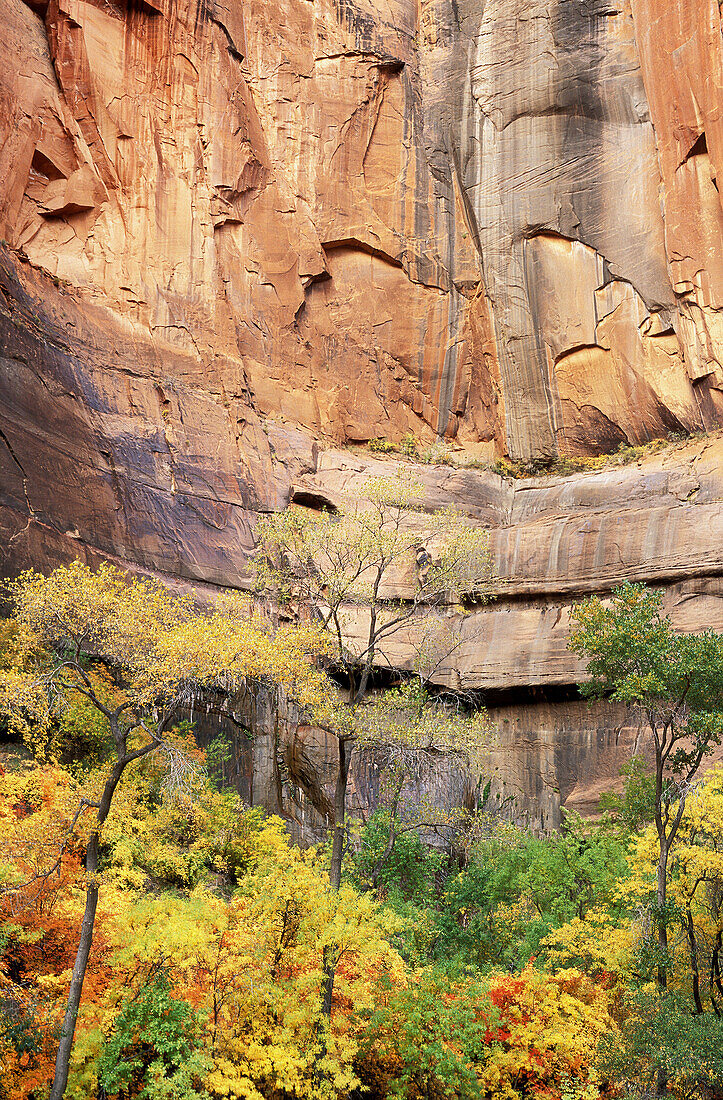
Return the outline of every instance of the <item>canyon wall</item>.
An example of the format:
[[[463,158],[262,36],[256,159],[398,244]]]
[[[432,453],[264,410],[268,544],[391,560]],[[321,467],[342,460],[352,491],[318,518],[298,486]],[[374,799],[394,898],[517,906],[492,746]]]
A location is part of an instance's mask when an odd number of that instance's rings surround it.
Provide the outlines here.
[[[0,545],[3,571],[104,556],[195,586],[244,585],[257,515],[286,506],[295,491],[334,493],[375,464],[337,449],[374,438],[446,438],[468,455],[536,460],[613,451],[621,444],[708,430],[714,435],[631,468],[513,485],[488,472],[420,471],[435,502],[456,505],[491,527],[503,585],[497,601],[471,618],[457,676],[490,694],[510,742],[502,754],[526,804],[553,821],[563,801],[583,805],[617,758],[618,718],[584,710],[571,696],[578,671],[564,645],[570,601],[627,576],[659,582],[680,629],[719,625],[721,444],[714,430],[723,424],[723,218],[717,180],[723,149],[721,12],[715,0],[243,0],[0,0]]]
[[[99,323],[117,371],[167,386],[183,381],[245,420],[245,407],[340,442],[437,433],[521,457],[591,453],[664,433],[713,426],[721,422],[722,270],[718,171],[721,154],[721,24],[717,0],[433,0],[292,0],[282,5],[253,0],[2,0],[3,38],[0,48],[0,234],[18,255],[65,288],[70,310],[84,316],[96,305],[105,315]],[[159,409],[140,402],[144,419],[156,422]],[[149,371],[147,345],[158,361]]]
[[[624,581],[645,581],[663,590],[665,610],[678,631],[723,630],[723,433],[717,431],[701,441],[671,445],[628,465],[612,463],[600,472],[510,481],[488,471],[421,466],[413,472],[424,489],[418,506],[431,510],[450,505],[490,532],[492,556],[497,571],[490,602],[447,609],[448,627],[457,645],[435,674],[437,679],[455,690],[480,692],[487,704],[494,729],[485,773],[514,816],[544,830],[560,823],[560,806],[594,813],[600,793],[617,785],[619,770],[635,746],[645,747],[645,730],[625,707],[581,702],[575,687],[585,676],[584,665],[568,649],[573,603],[592,594],[605,594]],[[323,452],[314,474],[301,475],[292,487],[292,498],[308,504],[338,506],[364,500],[366,478],[394,470],[390,463],[341,452]],[[426,775],[422,785],[435,791],[435,801],[471,802],[478,776],[460,771],[451,779],[449,762],[441,763],[439,774]],[[420,643],[413,626],[385,641],[382,664],[410,669]],[[410,598],[418,579],[412,562],[407,576],[398,577],[396,595]],[[369,772],[361,767],[357,796],[361,810],[368,808]],[[361,639],[366,625],[360,611],[358,618]],[[421,795],[410,788],[408,798]]]

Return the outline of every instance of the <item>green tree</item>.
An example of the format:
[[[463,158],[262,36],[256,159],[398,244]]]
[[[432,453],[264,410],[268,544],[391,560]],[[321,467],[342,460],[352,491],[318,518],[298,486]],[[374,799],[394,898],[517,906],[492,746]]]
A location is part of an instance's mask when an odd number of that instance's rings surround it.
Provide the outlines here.
[[[685,998],[667,989],[658,995],[640,991],[627,998],[625,1024],[619,1033],[601,1039],[598,1070],[617,1085],[624,1086],[627,1094],[643,1098],[661,1094],[661,1081],[681,1100],[691,1100],[698,1097],[719,1095],[723,1080],[723,1022],[713,1014],[692,1015]]]
[[[703,760],[721,740],[723,732],[723,636],[708,630],[696,635],[676,635],[668,617],[662,614],[662,592],[649,590],[644,585],[626,583],[615,589],[610,602],[594,597],[575,606],[573,613],[574,629],[569,643],[574,652],[585,658],[590,679],[581,685],[582,694],[591,698],[609,697],[633,707],[649,731],[654,753],[655,790],[653,810],[659,848],[657,875],[656,921],[662,957],[658,975],[659,986],[666,987],[668,942],[667,895],[669,857],[685,810],[686,799]]]
[[[585,658],[590,679],[580,686],[583,694],[592,698],[608,697],[626,704],[639,714],[641,725],[648,729],[654,755],[654,790],[653,809],[658,851],[654,918],[660,955],[656,978],[661,991],[667,990],[669,967],[669,913],[668,890],[670,857],[685,811],[687,798],[704,758],[720,743],[723,732],[723,636],[711,631],[688,635],[677,634],[662,610],[662,592],[627,582],[614,590],[609,601],[594,597],[575,606],[572,617],[575,624],[569,643],[574,652]],[[666,1064],[658,1064],[657,1087],[659,1094],[666,1092],[668,1080]]]
[[[114,1024],[111,1035],[105,1040],[98,1063],[98,1083],[106,1097],[124,1096],[147,1100],[186,1100],[209,1096],[201,1083],[211,1065],[210,1059],[200,1053],[198,1036],[201,1030],[190,1005],[172,994],[166,973],[159,971],[134,994],[125,998]]]
[[[541,953],[541,942],[555,928],[576,917],[583,921],[591,909],[609,903],[615,887],[626,870],[624,844],[616,837],[570,813],[560,833],[541,839],[508,825],[500,825],[489,837],[478,842],[472,849],[467,866],[446,880],[436,920],[438,931],[434,952],[440,957],[458,956],[482,969],[496,964],[518,970]]]
[[[374,1008],[366,1014],[367,1022],[360,1039],[356,1067],[364,1085],[376,1096],[423,1097],[433,1100],[481,1100],[485,1093],[479,1082],[477,1072],[486,1062],[491,1052],[489,1033],[496,1015],[486,990],[480,983],[448,966],[436,965],[419,972],[401,989],[393,989],[387,978],[381,980]]]
[[[423,842],[419,835],[419,825],[416,814],[410,822],[395,822],[389,809],[379,807],[371,816],[360,831],[351,862],[350,877],[355,886],[363,891],[374,889],[393,902],[411,902],[418,906],[432,901],[434,881],[446,861],[446,857]]]

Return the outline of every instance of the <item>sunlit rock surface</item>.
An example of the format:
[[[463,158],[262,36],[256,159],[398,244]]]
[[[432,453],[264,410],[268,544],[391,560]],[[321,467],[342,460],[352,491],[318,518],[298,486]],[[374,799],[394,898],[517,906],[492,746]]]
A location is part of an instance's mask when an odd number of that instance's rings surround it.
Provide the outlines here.
[[[149,377],[144,346],[154,348],[157,375],[173,380],[179,355],[188,359],[194,385],[234,409],[239,405],[341,441],[437,432],[523,457],[557,453],[592,453],[666,432],[716,425],[720,416],[721,211],[716,179],[720,150],[721,28],[716,0],[487,0],[333,0],[235,3],[167,0],[131,4],[98,0],[2,0],[3,38],[0,44],[0,232],[18,255],[67,288],[69,311],[82,316],[92,302],[107,311],[101,327],[122,371]]]

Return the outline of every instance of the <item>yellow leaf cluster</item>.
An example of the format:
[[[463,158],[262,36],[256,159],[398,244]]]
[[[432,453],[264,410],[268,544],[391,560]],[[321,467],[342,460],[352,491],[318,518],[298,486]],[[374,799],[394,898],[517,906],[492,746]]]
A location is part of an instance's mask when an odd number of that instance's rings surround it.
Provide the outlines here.
[[[595,1097],[599,1095],[599,1084],[594,1068],[596,1048],[601,1035],[615,1031],[616,1025],[610,1015],[605,991],[576,968],[566,968],[551,976],[527,967],[517,979],[506,976],[491,980],[490,990],[492,1001],[499,1007],[501,1020],[495,1037],[497,1044],[480,1076],[482,1085],[494,1100],[519,1100],[520,1095],[560,1097],[564,1091]]]

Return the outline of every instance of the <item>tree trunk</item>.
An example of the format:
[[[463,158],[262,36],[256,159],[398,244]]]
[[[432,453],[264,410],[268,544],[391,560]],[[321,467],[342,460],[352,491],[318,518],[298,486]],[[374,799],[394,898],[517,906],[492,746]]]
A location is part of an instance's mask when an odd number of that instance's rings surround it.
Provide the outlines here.
[[[343,738],[338,738],[339,767],[335,791],[334,812],[334,826],[330,872],[330,884],[333,891],[337,893],[340,887],[345,834],[345,809],[349,767],[351,752]],[[333,946],[328,945],[324,948],[323,959],[322,1007],[322,1017],[328,1020],[331,1014],[332,999],[336,965],[336,955]]]
[[[690,962],[692,974],[692,991],[697,1015],[703,1014],[703,1008],[700,995],[700,979],[697,952],[697,943],[690,904],[686,904],[686,918],[685,927],[689,944]]]
[[[657,982],[660,990],[667,990],[667,971],[668,939],[665,906],[667,899],[667,872],[668,850],[665,836],[659,834],[660,849],[657,878],[657,893],[656,897],[657,907],[658,941],[662,957],[659,961],[657,969]],[[656,1080],[656,1092],[659,1097],[666,1096],[668,1089],[668,1080],[666,1070],[662,1066],[657,1069]]]
[[[657,969],[657,978],[658,986],[662,989],[667,989],[667,969],[668,939],[666,913],[667,891],[667,867],[669,850],[666,835],[659,828],[659,856],[657,872],[657,889],[656,893],[658,941],[662,957],[659,961]]]
[[[710,978],[711,988],[711,999],[717,1016],[720,1010],[716,1006],[715,996],[712,991],[714,987],[723,999],[723,982],[721,974],[720,961],[720,955],[723,948],[723,933],[719,930],[716,935],[711,958]]]
[[[330,883],[334,891],[338,891],[340,886],[345,835],[345,809],[349,767],[351,752],[344,739],[340,737],[338,741],[338,751],[339,765],[335,791],[334,808],[334,819],[330,875]]]
[[[62,1100],[67,1086],[70,1059],[83,985],[92,943],[98,896],[97,874],[99,857],[99,832],[108,815],[113,795],[124,770],[125,761],[117,761],[106,784],[98,807],[96,827],[90,837],[86,852],[85,870],[87,879],[85,908],[81,928],[80,941],[73,969],[56,1061],[53,1083],[48,1100]]]
[[[336,953],[333,946],[326,945],[323,952],[323,983],[322,1016],[328,1020],[331,1015],[333,990],[335,977],[336,963]]]
[[[92,942],[94,924],[98,898],[98,887],[94,880],[90,878],[86,893],[86,900],[81,930],[80,940],[72,975],[56,1061],[54,1079],[49,1100],[62,1100],[67,1084],[70,1058],[83,984]],[[97,869],[98,834],[94,833],[89,843],[86,861],[86,871],[88,875],[94,874]]]

